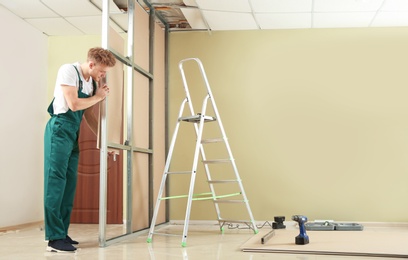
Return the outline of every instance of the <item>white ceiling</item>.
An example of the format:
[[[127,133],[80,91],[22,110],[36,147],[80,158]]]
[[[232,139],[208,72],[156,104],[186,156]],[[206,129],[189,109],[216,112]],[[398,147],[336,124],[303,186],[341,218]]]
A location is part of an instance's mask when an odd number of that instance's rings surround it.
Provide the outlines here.
[[[187,19],[191,18],[194,22],[192,27],[206,29],[205,22],[206,22],[211,30],[238,30],[279,29],[322,28],[340,28],[363,27],[385,27],[408,26],[408,0],[194,0],[185,1],[192,5],[196,5],[199,9],[182,9]],[[205,19],[204,23],[194,18],[200,12]]]
[[[101,34],[102,22],[102,0],[0,0],[0,4],[47,35],[60,36]],[[126,12],[120,10],[113,2],[113,0],[109,0],[110,4],[111,25],[120,32],[127,30],[127,16]]]
[[[408,26],[408,0],[183,0],[149,0],[148,3],[152,5],[170,25],[171,30],[253,30],[276,29],[329,28],[378,27],[393,27]],[[101,12],[102,0],[0,0],[0,4],[38,29],[48,35],[72,35],[101,34]],[[127,0],[110,0],[110,5],[112,25],[119,31],[127,31],[127,19],[126,8],[120,9],[115,3],[127,3]],[[176,23],[183,23],[188,26],[178,27]],[[139,0],[142,6],[147,7],[143,1]]]

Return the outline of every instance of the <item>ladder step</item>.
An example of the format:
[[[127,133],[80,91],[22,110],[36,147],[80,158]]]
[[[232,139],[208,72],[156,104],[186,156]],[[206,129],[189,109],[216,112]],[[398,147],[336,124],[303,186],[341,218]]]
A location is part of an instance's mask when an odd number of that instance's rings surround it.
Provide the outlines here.
[[[176,171],[172,172],[165,172],[165,174],[190,174],[193,172],[191,171]]]
[[[213,160],[203,160],[202,162],[205,164],[210,164],[225,163],[229,163],[233,160],[231,159],[215,159]]]
[[[181,121],[195,123],[199,123],[201,119],[201,117],[204,117],[204,122],[211,122],[216,120],[216,118],[211,116],[207,116],[198,114],[199,115],[188,116],[184,117],[180,117],[179,116],[178,121]]]
[[[243,194],[240,192],[229,194],[213,196],[211,192],[204,192],[206,193],[194,194],[192,196],[192,200],[214,200],[222,198],[237,196]],[[176,199],[183,198],[187,198],[190,196],[186,194],[184,195],[180,195],[164,197],[160,198],[160,200]]]
[[[211,180],[207,182],[209,183],[229,183],[240,182],[241,180],[236,179],[234,180]]]
[[[203,144],[208,143],[215,143],[224,142],[224,138],[215,138],[211,139],[204,139],[200,142]]]
[[[204,193],[200,195],[212,195],[207,197],[193,198],[193,200],[211,200],[216,201],[217,199],[221,199],[223,198],[237,196],[243,194],[240,192],[228,194],[220,195],[213,196],[211,192],[207,192],[209,193]]]
[[[249,201],[243,200],[214,200],[214,203],[245,203]]]

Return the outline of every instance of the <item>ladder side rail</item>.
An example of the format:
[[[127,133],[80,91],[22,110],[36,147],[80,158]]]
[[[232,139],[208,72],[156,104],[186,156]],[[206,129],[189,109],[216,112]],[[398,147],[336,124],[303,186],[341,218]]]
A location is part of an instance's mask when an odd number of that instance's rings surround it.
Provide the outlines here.
[[[151,242],[154,231],[156,224],[158,214],[160,206],[161,200],[161,198],[163,194],[165,184],[167,179],[167,175],[165,174],[164,174],[161,181],[160,190],[159,190],[153,214],[153,216],[150,228],[147,240],[147,242]]]
[[[190,94],[187,81],[187,78],[186,78],[183,66],[184,61],[190,60],[191,59],[186,59],[179,62],[179,68],[181,75],[186,96],[188,100],[190,112],[192,116],[195,115],[194,109]]]
[[[169,150],[165,166],[165,172],[169,172],[168,171],[170,167],[171,160],[173,153],[180,125],[180,121],[177,119],[176,127],[175,128],[169,148]],[[184,107],[185,109],[185,104],[189,102],[187,98],[185,98],[182,103],[179,111],[178,118],[179,118],[183,115]]]
[[[223,139],[224,137],[226,147],[230,158],[232,163],[233,169],[236,174],[236,179],[241,179],[234,159],[232,153],[228,140],[226,137],[226,135],[222,122],[221,118],[219,114],[217,106],[211,90],[210,85],[205,72],[202,62],[198,59],[193,59],[197,62],[200,69],[201,74],[206,86],[208,93],[210,96],[212,105],[214,109],[214,112],[218,122]],[[241,181],[239,181],[239,186],[241,190],[243,198],[247,202],[245,203],[255,232],[257,233],[257,229],[253,215],[249,205],[247,197]]]
[[[169,170],[172,157],[177,137],[180,125],[180,121],[178,119],[177,121],[176,126],[174,131],[169,149],[169,152],[167,157],[165,166],[162,178],[161,183],[156,201],[152,220],[147,241],[151,242],[155,227],[162,197],[165,185],[167,178],[167,174],[166,174]],[[180,107],[179,114],[178,118],[182,116],[186,102],[188,102],[187,98],[185,98],[182,103]]]
[[[194,187],[197,170],[198,160],[198,158],[200,154],[200,147],[202,136],[204,124],[204,114],[201,114],[200,122],[198,128],[197,138],[196,143],[194,154],[194,157],[192,169],[192,173],[191,177],[189,190],[187,203],[186,210],[184,226],[183,230],[182,245],[183,247],[186,246],[187,235],[188,231],[189,221],[191,209],[194,190]],[[206,100],[208,100],[209,99],[205,99],[202,110],[205,111],[207,104]],[[194,123],[195,129],[197,129],[197,123]]]
[[[201,75],[205,83],[205,85],[207,89],[207,91],[211,99],[211,102],[214,109],[215,116],[219,124],[221,133],[224,140],[226,140],[226,134],[222,123],[221,118],[219,114],[218,109],[216,105],[215,100],[212,93],[209,82],[206,75],[205,70],[202,63],[199,59],[195,59],[199,67]],[[231,155],[231,151],[229,148],[228,150],[230,158],[231,159],[233,159]]]

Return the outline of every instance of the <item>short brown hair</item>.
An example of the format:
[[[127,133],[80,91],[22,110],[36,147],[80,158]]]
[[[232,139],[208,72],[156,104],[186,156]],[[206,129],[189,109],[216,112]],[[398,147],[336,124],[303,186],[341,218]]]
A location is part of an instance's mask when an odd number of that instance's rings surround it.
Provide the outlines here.
[[[110,51],[99,47],[94,47],[96,48],[91,48],[88,52],[88,61],[92,61],[98,64],[105,65],[111,67],[115,66],[116,60],[114,56]]]

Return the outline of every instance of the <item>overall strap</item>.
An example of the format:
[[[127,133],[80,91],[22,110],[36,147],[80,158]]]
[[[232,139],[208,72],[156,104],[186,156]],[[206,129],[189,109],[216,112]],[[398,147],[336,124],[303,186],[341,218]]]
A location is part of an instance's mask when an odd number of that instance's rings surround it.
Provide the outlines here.
[[[79,83],[79,90],[82,91],[82,81],[81,81],[79,72],[75,65],[73,65],[78,75]],[[92,95],[92,96],[95,95],[97,87],[97,86],[96,82],[92,79],[93,88]]]
[[[79,72],[75,65],[72,66],[75,68],[75,69],[77,73],[79,82],[79,91],[82,91],[82,83]]]
[[[96,92],[97,88],[97,86],[96,82],[92,79],[93,89],[92,96],[94,96]]]

